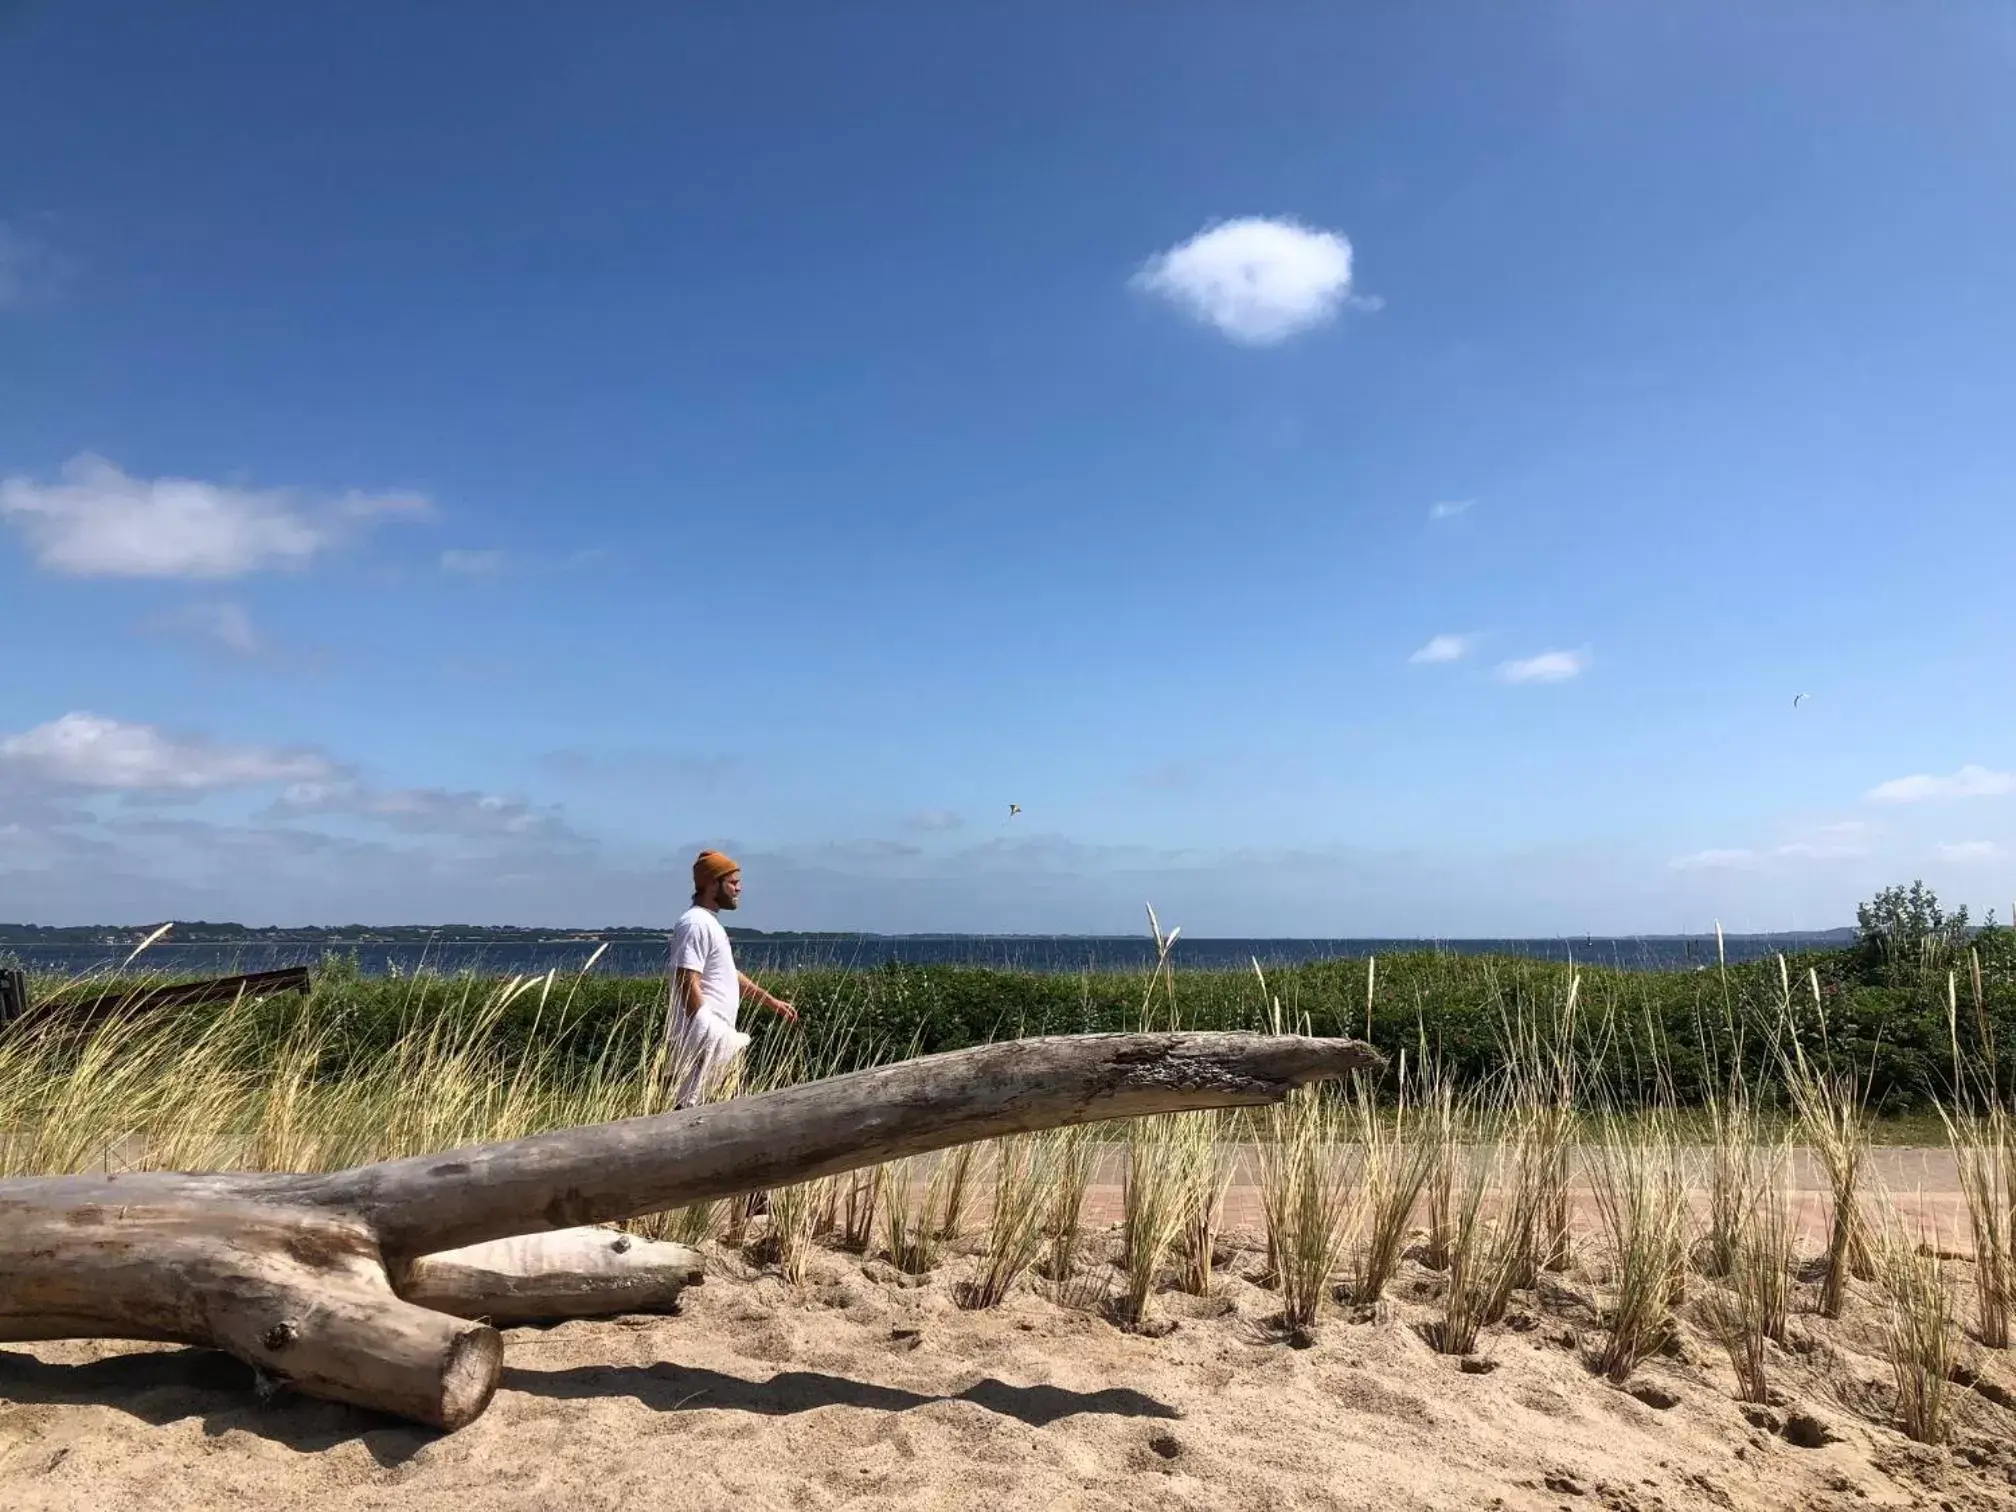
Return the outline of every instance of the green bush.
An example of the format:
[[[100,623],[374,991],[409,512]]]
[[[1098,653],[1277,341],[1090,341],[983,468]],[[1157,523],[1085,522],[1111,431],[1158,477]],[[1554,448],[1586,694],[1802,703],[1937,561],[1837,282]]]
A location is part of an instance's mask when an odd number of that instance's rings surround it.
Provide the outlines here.
[[[1763,1083],[1776,1079],[1775,1037],[1790,986],[1791,1026],[1809,1052],[1868,1075],[1873,1110],[1887,1114],[1917,1109],[1953,1085],[1947,971],[1918,960],[1873,957],[1859,948],[1718,968],[1649,973],[1423,951],[1377,959],[1368,1034],[1396,1070],[1426,1049],[1466,1082],[1492,1077],[1515,1026],[1556,1023],[1574,984],[1577,1040],[1589,1067],[1626,1100],[1648,1093],[1662,1077],[1683,1101],[1696,1102],[1738,1063]],[[1286,1025],[1328,1035],[1368,1035],[1366,962],[1331,960],[1273,969],[1262,983],[1253,972],[1177,971],[1166,989],[1144,972],[1049,974],[956,966],[827,967],[772,975],[766,984],[796,1002],[806,1023],[792,1030],[757,1010],[744,1015],[760,1046],[779,1033],[816,1035],[842,1068],[910,1054],[931,1054],[1006,1037],[1134,1030],[1174,1014],[1186,1028],[1264,1030],[1277,1000]],[[581,1061],[637,1062],[662,1033],[667,989],[663,980],[590,975],[521,991],[489,1028],[506,1046],[532,1042]],[[473,974],[366,978],[343,956],[330,956],[318,971],[308,1008],[328,1040],[330,1073],[440,1019],[485,1012],[505,983]],[[1981,1023],[1996,1042],[2016,1045],[2016,940],[2006,928],[1989,928],[1952,959],[1969,1055],[1980,1054],[1973,967],[1980,967]],[[269,1006],[276,1036],[294,1021],[294,1006],[279,1000]],[[216,1009],[178,1009],[195,1035]]]

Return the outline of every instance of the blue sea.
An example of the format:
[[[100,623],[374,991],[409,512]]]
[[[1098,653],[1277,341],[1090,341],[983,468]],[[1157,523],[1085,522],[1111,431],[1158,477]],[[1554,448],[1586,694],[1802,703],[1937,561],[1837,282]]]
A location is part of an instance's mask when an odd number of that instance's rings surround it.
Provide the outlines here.
[[[780,936],[737,941],[737,964],[755,973],[806,967],[874,967],[885,963],[969,965],[1042,972],[1140,969],[1154,965],[1155,945],[1145,937],[872,936],[806,939]],[[1178,969],[1245,969],[1256,959],[1263,967],[1429,950],[1462,955],[1492,954],[1643,970],[1687,969],[1714,965],[1718,955],[1714,936],[1677,936],[1463,939],[1181,939],[1171,960]],[[348,956],[365,975],[468,971],[502,975],[577,971],[597,948],[592,938],[508,942],[179,944],[165,941],[149,949],[134,968],[174,977],[220,975],[319,963],[325,955]],[[97,945],[0,945],[0,962],[11,961],[35,971],[79,976],[119,966],[131,946]],[[597,974],[656,978],[666,973],[666,946],[656,942],[625,940],[611,944],[594,964]],[[1785,934],[1727,936],[1726,954],[1731,963],[1843,943],[1839,936]]]

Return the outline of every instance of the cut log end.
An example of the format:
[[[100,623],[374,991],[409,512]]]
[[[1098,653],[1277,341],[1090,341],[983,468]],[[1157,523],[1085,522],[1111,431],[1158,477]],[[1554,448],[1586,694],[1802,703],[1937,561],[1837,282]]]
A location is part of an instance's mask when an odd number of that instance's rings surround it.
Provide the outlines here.
[[[463,1331],[450,1344],[448,1357],[442,1371],[438,1413],[434,1425],[452,1433],[483,1415],[493,1397],[502,1374],[503,1340],[495,1328],[478,1324]]]

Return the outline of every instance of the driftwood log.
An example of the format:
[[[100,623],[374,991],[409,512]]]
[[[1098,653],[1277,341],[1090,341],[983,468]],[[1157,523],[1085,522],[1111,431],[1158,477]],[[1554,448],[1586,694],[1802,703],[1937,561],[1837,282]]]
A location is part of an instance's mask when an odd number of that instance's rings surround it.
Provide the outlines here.
[[[95,1337],[180,1341],[219,1348],[249,1363],[263,1380],[454,1430],[483,1413],[500,1377],[502,1342],[495,1328],[464,1313],[512,1316],[495,1275],[443,1251],[602,1223],[820,1177],[991,1137],[1099,1120],[1278,1101],[1296,1086],[1378,1066],[1378,1054],[1357,1041],[1286,1036],[1166,1033],[1029,1039],[952,1052],[707,1106],[322,1174],[146,1172],[0,1180],[0,1342]]]
[[[492,1241],[420,1257],[406,1268],[397,1287],[400,1297],[421,1307],[502,1326],[671,1309],[686,1286],[701,1284],[704,1274],[702,1256],[685,1245],[647,1240],[606,1228],[583,1228]]]

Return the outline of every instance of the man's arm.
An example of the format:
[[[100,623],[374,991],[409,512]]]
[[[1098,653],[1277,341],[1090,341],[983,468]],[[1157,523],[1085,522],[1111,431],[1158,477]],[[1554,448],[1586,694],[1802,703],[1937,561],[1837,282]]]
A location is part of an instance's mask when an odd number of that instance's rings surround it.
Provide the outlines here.
[[[789,1022],[797,1022],[798,1015],[793,1005],[769,992],[744,973],[738,971],[737,976],[743,993],[755,999],[775,1014]]]
[[[695,969],[682,967],[676,970],[675,978],[678,1001],[688,1019],[696,1016],[702,1005],[702,981],[701,972]]]

